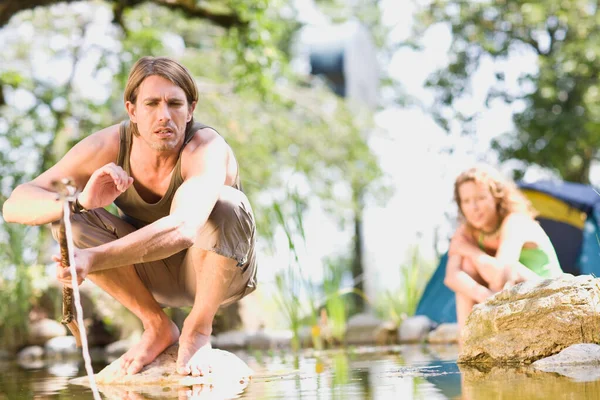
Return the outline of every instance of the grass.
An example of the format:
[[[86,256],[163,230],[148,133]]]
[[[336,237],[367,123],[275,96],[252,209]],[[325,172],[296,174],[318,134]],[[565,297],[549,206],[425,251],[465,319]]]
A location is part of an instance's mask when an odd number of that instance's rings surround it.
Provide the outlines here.
[[[401,283],[398,289],[394,290],[387,289],[378,299],[375,309],[381,318],[393,321],[398,327],[404,319],[415,314],[417,307],[426,285],[435,267],[434,263],[426,261],[421,257],[418,249],[416,246],[413,251],[409,262],[400,266],[400,273]]]

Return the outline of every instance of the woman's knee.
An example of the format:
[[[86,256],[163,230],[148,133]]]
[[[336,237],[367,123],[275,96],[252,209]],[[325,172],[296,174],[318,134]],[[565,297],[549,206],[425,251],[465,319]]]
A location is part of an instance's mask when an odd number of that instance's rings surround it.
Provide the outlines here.
[[[466,273],[472,277],[474,277],[479,276],[479,275],[475,266],[473,262],[467,257],[463,257],[463,259],[461,265],[461,269]]]

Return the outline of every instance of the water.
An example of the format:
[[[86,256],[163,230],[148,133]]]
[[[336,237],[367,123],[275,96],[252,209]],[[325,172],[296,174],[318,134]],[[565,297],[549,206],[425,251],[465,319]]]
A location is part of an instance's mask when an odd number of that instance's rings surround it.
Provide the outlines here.
[[[220,399],[225,398],[258,399],[423,399],[432,400],[443,399],[485,400],[500,399],[522,400],[539,399],[600,399],[600,374],[597,367],[574,369],[571,376],[536,371],[529,367],[501,367],[469,368],[455,364],[458,348],[452,345],[442,346],[404,345],[384,348],[362,347],[352,349],[327,351],[319,353],[305,352],[296,356],[284,351],[242,352],[237,353],[256,373],[242,393],[227,393],[227,388],[185,387],[181,388],[161,387],[158,391],[145,388],[128,391],[113,386],[109,392],[102,392],[103,398],[142,400],[149,399]],[[86,375],[83,360],[22,364],[7,362],[0,364],[0,399],[93,399],[91,389],[69,383],[70,378]],[[94,363],[94,371],[98,373],[107,363]]]

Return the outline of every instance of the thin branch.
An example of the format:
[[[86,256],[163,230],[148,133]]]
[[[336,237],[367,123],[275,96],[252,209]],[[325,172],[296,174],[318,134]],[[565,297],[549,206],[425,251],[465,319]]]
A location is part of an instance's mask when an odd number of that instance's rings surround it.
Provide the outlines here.
[[[248,21],[243,21],[238,14],[234,12],[226,13],[214,12],[207,8],[201,6],[197,6],[196,2],[192,2],[184,0],[105,0],[109,3],[113,3],[115,12],[115,23],[119,24],[124,9],[131,8],[143,3],[150,2],[166,7],[172,10],[177,10],[182,11],[187,17],[202,19],[209,21],[216,25],[228,29],[233,27],[246,25]],[[0,28],[7,24],[14,15],[21,11],[32,9],[41,6],[48,6],[59,3],[71,3],[83,1],[84,0],[5,0],[0,3]]]

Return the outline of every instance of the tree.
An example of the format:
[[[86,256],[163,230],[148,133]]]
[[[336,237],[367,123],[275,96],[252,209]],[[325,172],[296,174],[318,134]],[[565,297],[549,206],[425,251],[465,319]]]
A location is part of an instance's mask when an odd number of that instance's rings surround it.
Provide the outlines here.
[[[454,119],[462,122],[463,129],[469,131],[476,115],[461,114],[456,105],[470,90],[470,78],[484,59],[488,57],[495,61],[505,61],[518,52],[530,52],[537,60],[537,72],[521,75],[519,79],[520,90],[516,92],[506,85],[505,71],[496,64],[495,82],[489,91],[486,104],[497,98],[519,107],[513,116],[515,130],[493,141],[492,146],[498,153],[501,160],[518,159],[526,166],[535,164],[550,169],[566,180],[588,183],[591,163],[598,159],[598,144],[600,140],[600,108],[598,104],[600,93],[600,36],[598,4],[587,0],[531,2],[523,0],[481,1],[476,2],[445,0],[434,0],[420,13],[420,31],[438,23],[449,24],[452,34],[448,65],[429,78],[428,85],[437,93],[434,116],[442,126],[450,130],[449,121]]]
[[[344,218],[344,210],[352,206],[352,199],[342,197],[332,191],[334,185],[349,185],[357,174],[375,179],[381,174],[375,158],[360,133],[363,128],[355,122],[345,104],[324,88],[311,87],[287,72],[283,48],[293,26],[271,16],[272,9],[266,10],[267,1],[231,2],[244,24],[225,27],[196,18],[184,18],[185,10],[175,10],[149,2],[127,9],[117,17],[109,6],[114,2],[74,2],[78,7],[63,3],[19,12],[0,31],[5,61],[0,66],[0,75],[5,101],[0,118],[0,160],[2,201],[18,183],[31,179],[57,161],[73,143],[96,130],[125,118],[122,93],[127,74],[133,62],[142,55],[170,55],[181,60],[197,78],[202,96],[196,111],[197,119],[215,126],[233,147],[239,160],[244,188],[253,203],[261,237],[268,240],[275,224],[270,211],[290,176],[299,174],[309,183],[310,191],[302,196],[319,196]],[[48,258],[41,239],[36,246],[23,250],[42,262]],[[28,233],[44,235],[47,231],[30,229]],[[106,15],[119,23],[110,25],[105,19]],[[7,224],[1,224],[2,231],[8,232]]]

